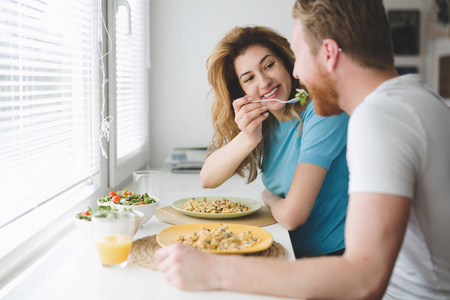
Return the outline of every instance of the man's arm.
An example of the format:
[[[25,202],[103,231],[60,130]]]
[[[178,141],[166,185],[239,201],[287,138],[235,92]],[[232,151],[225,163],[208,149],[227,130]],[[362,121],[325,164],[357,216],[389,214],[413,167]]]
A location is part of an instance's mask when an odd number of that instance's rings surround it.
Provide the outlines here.
[[[354,298],[379,299],[383,294],[388,284],[406,230],[410,208],[410,199],[400,196],[363,193],[351,195],[349,204],[346,227],[346,253],[339,257],[321,257],[295,260],[295,262],[233,256],[223,256],[208,254],[180,245],[174,245],[158,250],[156,256],[159,268],[170,282],[182,289],[220,289],[298,298]]]

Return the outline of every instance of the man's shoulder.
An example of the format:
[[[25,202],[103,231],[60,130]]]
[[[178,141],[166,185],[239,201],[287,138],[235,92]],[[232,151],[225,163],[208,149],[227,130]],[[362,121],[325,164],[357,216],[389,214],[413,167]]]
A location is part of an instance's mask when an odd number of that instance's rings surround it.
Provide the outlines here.
[[[402,103],[395,101],[392,98],[388,99],[380,97],[374,97],[370,98],[367,98],[355,109],[351,115],[349,123],[349,129],[362,126],[364,127],[364,130],[373,129],[383,129],[378,125],[397,120],[402,119],[405,109]]]

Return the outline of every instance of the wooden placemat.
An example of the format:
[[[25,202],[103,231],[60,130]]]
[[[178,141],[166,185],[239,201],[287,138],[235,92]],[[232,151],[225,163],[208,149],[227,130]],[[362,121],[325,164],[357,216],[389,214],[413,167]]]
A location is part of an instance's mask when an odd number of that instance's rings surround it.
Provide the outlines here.
[[[258,226],[261,227],[271,225],[278,222],[273,218],[269,208],[264,206],[256,212],[250,215],[238,218],[228,219],[214,219],[198,218],[183,214],[178,211],[171,206],[167,206],[156,210],[155,216],[161,221],[173,225],[186,224],[209,223],[221,223],[238,224]]]
[[[157,270],[157,265],[153,257],[155,251],[160,248],[156,240],[156,235],[152,235],[139,239],[133,242],[129,255],[128,260],[132,263],[151,270]],[[253,256],[270,258],[279,259],[287,259],[288,253],[286,249],[280,244],[274,241],[271,247],[265,250],[255,253],[245,254],[242,256]]]

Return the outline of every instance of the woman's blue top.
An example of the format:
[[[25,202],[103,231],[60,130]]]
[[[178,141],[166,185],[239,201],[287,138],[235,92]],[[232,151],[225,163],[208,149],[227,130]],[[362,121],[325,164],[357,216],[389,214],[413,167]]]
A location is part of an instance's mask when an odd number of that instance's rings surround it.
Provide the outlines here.
[[[270,149],[265,148],[263,163],[262,182],[271,193],[284,197],[288,194],[296,167],[298,163],[308,163],[320,166],[328,170],[322,186],[311,212],[305,224],[289,233],[296,257],[314,256],[333,252],[345,248],[344,231],[348,200],[348,184],[349,176],[346,159],[347,126],[349,117],[345,112],[338,116],[324,117],[319,116],[315,113],[313,100],[307,106],[305,111],[300,113],[303,124],[302,133],[299,137],[300,123],[295,118],[290,121],[279,123],[278,127],[270,136]]]

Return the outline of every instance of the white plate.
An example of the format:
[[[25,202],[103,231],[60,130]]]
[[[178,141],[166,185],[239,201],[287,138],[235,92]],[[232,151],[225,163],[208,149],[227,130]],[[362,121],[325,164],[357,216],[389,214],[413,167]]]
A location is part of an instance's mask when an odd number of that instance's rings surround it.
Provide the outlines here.
[[[262,204],[256,201],[250,199],[234,197],[222,196],[200,196],[194,197],[185,198],[177,200],[172,203],[172,207],[181,213],[191,216],[200,218],[215,219],[226,219],[237,218],[249,215],[254,213],[262,208]],[[209,201],[213,201],[225,199],[247,205],[250,207],[250,211],[235,213],[206,213],[194,212],[183,209],[184,204],[190,200],[194,199],[198,201],[202,201],[205,197]]]

